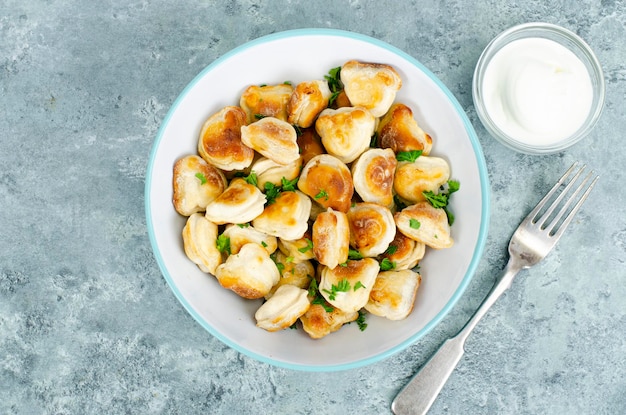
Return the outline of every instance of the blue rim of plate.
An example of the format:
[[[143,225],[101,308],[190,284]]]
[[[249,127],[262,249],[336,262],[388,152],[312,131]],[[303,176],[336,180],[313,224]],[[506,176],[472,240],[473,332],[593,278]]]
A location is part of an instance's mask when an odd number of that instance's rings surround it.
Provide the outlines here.
[[[465,291],[474,274],[482,256],[487,237],[490,208],[489,199],[489,185],[486,164],[480,143],[472,125],[458,101],[445,85],[428,69],[417,60],[403,51],[383,41],[362,34],[336,29],[310,28],[283,31],[261,37],[247,42],[225,53],[203,69],[183,90],[175,100],[162,122],[151,150],[146,173],[145,194],[145,212],[149,237],[155,258],[163,275],[174,294],[190,315],[213,336],[231,348],[253,359],[279,367],[295,370],[315,372],[327,372],[354,369],[381,361],[408,347],[431,331],[452,309]],[[190,90],[209,72],[227,60],[245,50],[261,44],[289,37],[310,36],[316,35],[344,37],[372,44],[394,53],[412,64],[429,77],[441,90],[451,102],[462,121],[467,132],[478,164],[481,188],[484,190],[481,197],[482,208],[479,233],[473,256],[466,272],[458,288],[443,309],[421,330],[403,342],[386,351],[365,359],[343,364],[322,366],[301,365],[279,361],[253,352],[231,341],[205,322],[193,309],[179,291],[163,262],[154,234],[150,200],[150,191],[155,157],[164,133],[165,129],[180,103]]]

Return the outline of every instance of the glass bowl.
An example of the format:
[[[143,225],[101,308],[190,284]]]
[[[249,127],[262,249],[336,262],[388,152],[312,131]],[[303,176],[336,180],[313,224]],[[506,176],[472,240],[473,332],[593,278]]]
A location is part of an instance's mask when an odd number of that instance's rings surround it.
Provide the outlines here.
[[[592,130],[599,118],[604,104],[605,94],[605,84],[602,69],[598,60],[592,50],[579,36],[568,30],[556,25],[545,23],[527,23],[512,27],[496,36],[487,46],[482,53],[477,63],[474,74],[472,91],[475,108],[482,123],[490,134],[504,145],[519,152],[530,154],[549,154],[559,152],[573,145],[581,140]],[[485,74],[495,55],[504,47],[517,40],[529,38],[547,39],[556,42],[569,50],[582,62],[588,73],[591,81],[592,95],[591,106],[586,118],[577,130],[556,142],[540,143],[531,143],[504,131],[487,109],[484,92],[485,82]]]

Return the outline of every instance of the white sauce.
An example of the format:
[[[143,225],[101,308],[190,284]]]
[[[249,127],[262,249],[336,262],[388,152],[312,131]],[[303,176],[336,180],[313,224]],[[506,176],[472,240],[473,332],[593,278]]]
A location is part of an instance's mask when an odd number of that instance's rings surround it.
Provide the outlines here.
[[[593,90],[590,76],[583,62],[565,47],[552,40],[540,38],[528,38],[513,41],[497,52],[489,63],[484,75],[482,94],[486,111],[497,126],[508,135],[520,142],[542,146],[559,142],[576,132],[586,119],[590,111],[593,98]]]

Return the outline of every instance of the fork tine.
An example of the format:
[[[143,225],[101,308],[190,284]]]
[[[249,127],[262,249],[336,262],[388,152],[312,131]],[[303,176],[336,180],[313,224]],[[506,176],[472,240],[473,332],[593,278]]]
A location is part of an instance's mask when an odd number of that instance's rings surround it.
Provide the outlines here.
[[[557,222],[554,219],[548,226],[544,226],[547,220],[548,220],[564,198],[569,192],[579,178],[582,173],[585,169],[586,165],[583,165],[574,175],[569,181],[565,187],[540,218],[537,219],[536,222],[540,229],[545,229],[550,228]],[[562,216],[563,211],[570,205],[573,198],[577,195],[580,190],[580,185],[579,187],[566,203],[561,211],[560,216]],[[588,175],[583,184],[588,180],[589,176]],[[555,219],[559,218],[558,214]]]
[[[571,221],[586,199],[599,178],[600,177],[596,175],[585,191],[576,204],[565,218],[562,223],[558,230],[553,235],[557,241],[562,235],[564,231]],[[581,184],[576,191],[576,194],[572,196],[568,202],[568,206],[574,198],[577,193],[581,190],[593,173],[593,171],[589,173],[589,174]],[[559,214],[560,217],[565,213],[563,208]]]

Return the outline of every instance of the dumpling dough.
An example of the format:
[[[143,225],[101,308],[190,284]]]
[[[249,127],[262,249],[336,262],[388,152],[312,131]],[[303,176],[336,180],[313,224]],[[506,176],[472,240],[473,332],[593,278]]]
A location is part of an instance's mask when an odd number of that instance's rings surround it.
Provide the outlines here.
[[[280,164],[262,156],[252,164],[251,171],[257,175],[257,186],[261,191],[265,190],[265,183],[269,182],[277,186],[282,186],[282,182],[283,178],[290,181],[298,177],[300,173],[302,165],[302,158],[300,157],[295,161],[286,165]]]
[[[278,250],[286,256],[292,258],[292,262],[297,262],[309,260],[314,258],[314,255],[312,243],[312,237],[311,233],[308,229],[303,236],[304,237],[294,240],[286,240],[278,239]]]
[[[327,108],[319,116],[315,124],[315,128],[320,137],[325,148],[329,154],[334,156],[345,163],[349,163],[353,161],[369,147],[375,127],[375,117],[368,111],[361,107],[345,107],[336,109]]]
[[[432,191],[437,193],[440,186],[444,185],[450,179],[450,168],[447,162],[442,158],[427,156],[420,156],[413,162],[399,162],[396,171],[394,179],[394,189],[400,197],[410,203],[414,203],[425,200],[424,191]]]
[[[394,320],[401,320],[406,318],[411,312],[414,306],[416,294],[421,281],[421,275],[411,270],[393,270],[379,273],[367,303],[364,308],[372,314]]]
[[[359,260],[351,260],[347,261],[346,266],[338,266],[332,269],[321,265],[321,280],[319,284],[319,291],[324,298],[333,306],[338,308],[345,312],[354,312],[363,308],[368,301],[369,295],[379,271],[379,264],[374,258],[366,258]]]
[[[396,231],[395,237],[381,257],[386,258],[395,264],[395,270],[413,269],[425,255],[425,244],[421,242],[418,242],[406,236],[399,231]]]
[[[353,106],[362,106],[371,112],[374,117],[381,117],[388,111],[395,99],[397,92],[402,87],[402,81],[400,76],[392,66],[384,64],[359,62],[352,60],[345,63],[342,67],[340,73],[341,80],[344,85],[344,90],[349,100]]]
[[[255,243],[252,243],[242,246],[238,254],[230,255],[225,262],[217,267],[215,275],[221,286],[234,292],[240,296],[247,299],[256,299],[264,297],[279,280],[280,276],[278,269],[266,250],[261,246]]]
[[[222,253],[217,249],[216,242],[218,235],[218,226],[208,220],[200,213],[195,213],[188,218],[182,233],[183,237],[184,250],[187,257],[199,267],[203,272],[215,274],[217,268],[222,262]]]
[[[217,224],[224,224],[229,223],[240,224],[249,222],[255,218],[263,212],[266,196],[255,186],[240,178],[234,178],[225,191],[207,206],[205,215],[208,219]]]
[[[308,289],[312,279],[315,274],[315,270],[312,263],[308,260],[296,262],[278,250],[277,252],[271,256],[271,257],[277,265],[281,276],[277,284],[273,286],[269,293],[264,296],[268,300],[281,285],[293,285],[300,288]]]
[[[297,142],[300,149],[300,153],[303,164],[307,163],[315,156],[326,153],[326,151],[321,143],[321,139],[315,131],[313,127],[308,129],[304,129],[298,137]]]
[[[329,207],[342,212],[347,212],[351,205],[354,189],[352,177],[350,171],[346,165],[337,158],[327,154],[322,154],[312,158],[305,166],[302,171],[298,183],[298,188],[304,193],[314,200],[325,209]]]
[[[237,254],[242,246],[249,243],[256,243],[264,247],[271,255],[277,248],[277,238],[266,234],[254,228],[253,226],[246,223],[247,224],[228,224],[222,234],[230,239],[230,254]]]
[[[292,285],[281,285],[276,291],[273,296],[269,299],[259,308],[255,314],[255,318],[257,321],[257,326],[271,332],[278,331],[289,327],[295,323],[310,307],[307,290],[302,289]]]
[[[407,106],[401,103],[395,103],[389,110],[381,120],[377,127],[379,146],[383,148],[389,148],[396,152],[404,152],[416,150],[421,150],[423,155],[428,156],[432,148],[432,138],[421,129],[413,116],[412,110]]]
[[[344,212],[335,211],[330,207],[326,212],[320,213],[317,217],[312,227],[312,237],[313,249],[316,258],[320,264],[325,265],[330,268],[335,268],[338,264],[346,262],[348,258],[350,238],[350,229],[347,216]]]
[[[355,190],[364,202],[370,202],[389,207],[393,206],[393,183],[397,162],[395,153],[390,149],[380,149],[379,148],[366,150],[353,164],[351,169]]]
[[[374,257],[384,252],[395,237],[396,229],[393,216],[390,210],[383,206],[372,203],[357,203],[347,212],[350,230],[350,244],[364,256],[369,257]]]
[[[452,247],[454,242],[450,234],[450,228],[446,212],[440,208],[434,208],[429,202],[423,201],[410,206],[397,213],[394,217],[398,230],[408,237],[435,249],[440,249]]]
[[[196,155],[190,155],[180,159],[175,163],[173,171],[173,203],[176,210],[181,215],[188,216],[197,212],[203,212],[208,204],[223,192],[227,185],[226,179],[223,173],[217,168],[209,164],[203,159]]]
[[[250,124],[262,117],[272,117],[277,118],[283,121],[287,121],[287,108],[289,100],[293,92],[293,87],[289,84],[285,84],[259,86],[255,85],[250,86],[245,90],[240,98],[240,106],[245,111],[247,118],[247,124]]]
[[[297,85],[290,98],[288,105],[288,117],[287,121],[291,124],[296,125],[302,128],[307,128],[311,126],[320,112],[328,106],[329,100],[332,94],[326,80],[314,80],[303,82]]]
[[[345,324],[355,321],[359,315],[357,311],[349,312],[345,312],[337,308],[333,308],[329,313],[321,304],[312,304],[306,313],[300,317],[304,331],[313,339],[319,339],[324,337],[329,334],[338,330]]]
[[[253,160],[254,156],[254,151],[241,142],[241,127],[246,124],[246,114],[241,108],[233,106],[228,106],[211,116],[203,125],[198,143],[198,154],[209,163],[225,171],[240,170],[249,167]]]
[[[294,162],[300,157],[297,142],[297,134],[293,126],[286,122],[274,117],[265,117],[251,124],[241,127],[241,139],[243,143],[276,163],[283,165],[287,165]]]
[[[311,201],[303,192],[297,191],[284,191],[280,193],[273,203],[268,204],[265,208],[263,212],[252,221],[253,226],[258,230],[267,234],[275,236],[285,240],[293,240],[301,238],[308,228],[308,223],[311,207]]]

